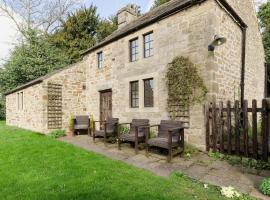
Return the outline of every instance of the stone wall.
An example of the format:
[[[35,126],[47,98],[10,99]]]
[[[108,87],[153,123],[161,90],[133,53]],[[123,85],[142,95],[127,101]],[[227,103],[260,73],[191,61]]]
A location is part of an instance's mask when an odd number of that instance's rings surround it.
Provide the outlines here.
[[[75,115],[90,114],[86,112],[85,89],[85,67],[80,63],[75,64],[77,65],[70,66],[63,70],[57,73],[53,73],[47,76],[48,78],[43,81],[43,82],[11,94],[6,97],[7,103],[7,124],[10,125],[37,131],[43,133],[48,133],[53,130],[48,130],[48,118],[47,114],[48,104],[48,83],[61,84],[62,86],[62,125],[63,123],[62,129],[68,130],[68,126],[70,117]],[[23,109],[18,109],[18,100],[17,93],[21,92],[24,94]]]
[[[89,114],[86,110],[86,105],[87,103],[85,99],[86,95],[85,80],[86,80],[85,73],[85,66],[80,62],[56,74],[55,74],[44,81],[43,84],[46,92],[48,83],[58,84],[62,85],[62,112],[63,110],[62,118],[62,129],[68,130],[69,121],[71,116]],[[44,123],[47,128],[47,122],[48,118],[47,111],[45,108],[44,115]],[[45,96],[46,101],[44,101],[45,107],[47,109],[48,104],[47,98],[48,92]],[[46,132],[52,131],[46,128]]]
[[[15,126],[36,131],[40,132],[44,132],[45,131],[44,120],[44,98],[45,91],[41,84],[37,84],[35,85],[27,88],[23,90],[18,91],[7,96],[6,97],[6,121],[7,125]],[[23,109],[19,104],[18,97],[18,93],[20,93],[23,92]]]

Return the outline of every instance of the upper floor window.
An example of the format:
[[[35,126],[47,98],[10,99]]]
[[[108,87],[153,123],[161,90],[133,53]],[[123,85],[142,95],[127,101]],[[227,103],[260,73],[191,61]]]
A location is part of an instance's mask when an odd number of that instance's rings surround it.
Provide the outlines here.
[[[130,61],[133,62],[138,60],[139,48],[139,42],[138,38],[131,40],[129,46],[130,44]]]
[[[153,45],[153,32],[149,33],[144,35],[144,56],[145,58],[153,56],[154,52]]]
[[[98,68],[102,68],[103,66],[103,52],[102,51],[98,53],[97,54],[97,62]]]
[[[144,106],[147,107],[153,107],[154,105],[154,83],[153,78],[149,79],[145,79],[144,82]]]
[[[130,82],[130,104],[131,108],[138,108],[139,106],[139,81],[133,81],[135,82]]]

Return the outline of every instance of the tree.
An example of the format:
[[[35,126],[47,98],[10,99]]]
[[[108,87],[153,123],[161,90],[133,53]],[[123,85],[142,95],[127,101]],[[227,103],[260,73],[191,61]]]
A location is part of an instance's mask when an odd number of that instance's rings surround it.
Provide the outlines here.
[[[112,33],[117,27],[116,22],[114,18],[110,19],[101,20],[97,13],[97,8],[92,5],[88,8],[82,7],[75,12],[69,15],[67,19],[62,25],[60,29],[51,36],[50,35],[50,40],[53,44],[61,49],[67,53],[71,60],[71,62],[75,62],[81,59],[81,53],[93,46],[100,41]]]
[[[270,1],[266,1],[268,2],[263,4],[259,7],[258,17],[259,15],[260,24],[262,32],[263,38],[264,47],[265,49],[266,61],[268,65],[268,86],[270,83]],[[268,94],[270,93],[269,88],[270,90],[270,87],[268,87]]]
[[[11,19],[15,24],[17,28],[20,33],[25,34],[25,30],[30,29],[38,29],[42,30],[47,34],[51,33],[60,26],[62,22],[64,22],[69,12],[77,6],[78,1],[74,0],[0,0],[0,10],[3,15]]]
[[[152,8],[152,9],[157,7],[161,5],[170,1],[171,0],[155,0],[154,3],[153,7]]]
[[[26,41],[22,44],[19,45],[13,50],[9,59],[4,65],[4,69],[0,70],[0,93],[4,93],[9,90],[26,83],[39,77],[45,75],[50,72],[54,70],[59,69],[68,64],[69,62],[68,56],[63,52],[50,44],[45,36],[36,30],[32,29],[24,33],[27,37]]]

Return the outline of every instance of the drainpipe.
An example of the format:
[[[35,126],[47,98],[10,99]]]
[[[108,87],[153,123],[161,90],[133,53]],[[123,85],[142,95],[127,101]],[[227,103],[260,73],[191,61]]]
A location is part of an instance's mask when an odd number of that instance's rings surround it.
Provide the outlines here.
[[[242,33],[242,45],[241,50],[242,48],[241,59],[241,73],[240,82],[241,95],[240,99],[241,101],[241,105],[243,108],[245,93],[245,77],[246,59],[246,32],[248,27],[246,24],[237,13],[230,5],[226,0],[215,0],[216,2],[220,7],[220,8],[224,10],[239,27]]]
[[[244,103],[245,91],[245,72],[246,56],[246,32],[247,28],[245,27],[241,27],[242,33],[242,56],[241,63],[242,61],[241,72],[241,81],[240,85],[241,91],[241,105],[243,108]]]

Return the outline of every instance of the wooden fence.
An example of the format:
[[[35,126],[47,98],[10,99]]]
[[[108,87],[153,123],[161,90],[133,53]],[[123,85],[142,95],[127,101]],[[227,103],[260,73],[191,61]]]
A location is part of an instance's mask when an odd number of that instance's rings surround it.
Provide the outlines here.
[[[253,99],[251,108],[248,107],[248,101],[245,100],[241,107],[239,101],[235,101],[233,106],[230,101],[226,102],[226,105],[222,102],[217,103],[213,102],[205,105],[206,145],[208,152],[211,148],[214,152],[218,151],[225,154],[242,156],[247,157],[251,157],[258,160],[268,161],[269,155],[269,122],[270,106],[269,100],[263,99],[260,109],[257,106],[257,101]]]

